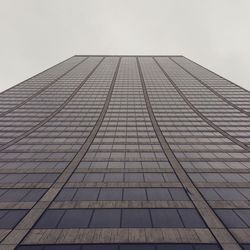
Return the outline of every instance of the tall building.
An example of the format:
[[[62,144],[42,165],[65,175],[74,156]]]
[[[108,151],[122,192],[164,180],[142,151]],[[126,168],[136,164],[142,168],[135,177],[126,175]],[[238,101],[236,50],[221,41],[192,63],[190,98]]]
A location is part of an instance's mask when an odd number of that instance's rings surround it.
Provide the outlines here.
[[[0,250],[39,250],[185,250],[250,249],[250,92],[182,56],[86,56],[76,55],[0,94]]]

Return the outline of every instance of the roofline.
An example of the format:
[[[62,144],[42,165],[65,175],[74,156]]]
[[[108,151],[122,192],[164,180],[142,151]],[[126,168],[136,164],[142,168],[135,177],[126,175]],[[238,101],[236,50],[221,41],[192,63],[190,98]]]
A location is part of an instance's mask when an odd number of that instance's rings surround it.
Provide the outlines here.
[[[97,55],[99,54],[95,55],[81,55],[77,54],[73,56],[78,57],[82,57],[86,56],[95,57],[183,57],[183,55]]]

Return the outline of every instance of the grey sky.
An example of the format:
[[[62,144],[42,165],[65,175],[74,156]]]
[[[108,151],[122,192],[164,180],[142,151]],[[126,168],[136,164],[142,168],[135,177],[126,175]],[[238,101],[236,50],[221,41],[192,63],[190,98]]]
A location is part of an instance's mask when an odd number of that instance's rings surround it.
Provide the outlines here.
[[[25,79],[75,54],[181,54],[192,59],[238,84],[250,90],[250,0],[210,0],[206,1],[198,0],[67,0],[0,0],[0,91],[4,90]]]

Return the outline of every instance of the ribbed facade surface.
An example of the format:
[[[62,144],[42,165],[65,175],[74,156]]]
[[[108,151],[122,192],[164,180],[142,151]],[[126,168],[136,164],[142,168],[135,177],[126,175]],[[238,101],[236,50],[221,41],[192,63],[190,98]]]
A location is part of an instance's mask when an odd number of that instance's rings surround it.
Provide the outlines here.
[[[250,249],[250,93],[242,88],[190,60],[182,56],[87,56],[77,55],[66,60],[0,94],[0,250],[187,250]]]

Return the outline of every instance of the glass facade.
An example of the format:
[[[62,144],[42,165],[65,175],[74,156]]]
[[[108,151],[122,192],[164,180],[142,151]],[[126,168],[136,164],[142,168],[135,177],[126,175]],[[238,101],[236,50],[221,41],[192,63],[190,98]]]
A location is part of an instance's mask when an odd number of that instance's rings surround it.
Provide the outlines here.
[[[75,249],[80,250],[157,250],[250,249],[250,93],[220,76],[182,56],[85,56],[77,55],[66,60],[0,94],[0,250],[57,250]]]

